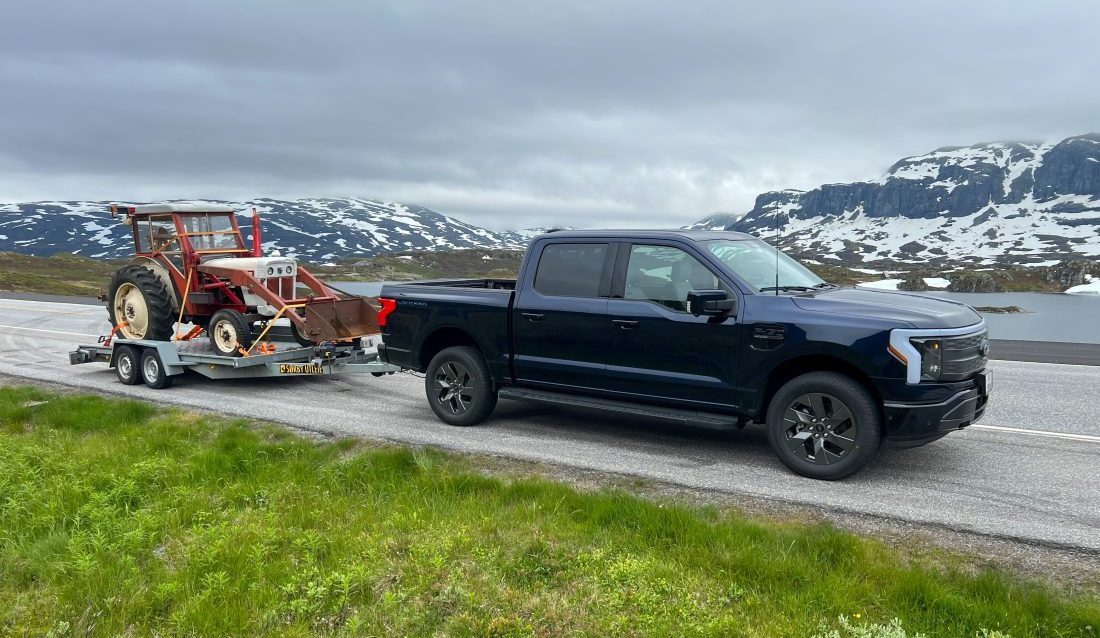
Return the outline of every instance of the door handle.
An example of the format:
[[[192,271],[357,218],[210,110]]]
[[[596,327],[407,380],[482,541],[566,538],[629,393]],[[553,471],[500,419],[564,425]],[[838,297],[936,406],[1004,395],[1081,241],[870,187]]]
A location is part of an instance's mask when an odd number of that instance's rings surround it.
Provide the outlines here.
[[[533,313],[525,312],[520,315],[532,322],[537,322],[543,320],[545,316],[541,313]]]
[[[638,325],[639,321],[635,320],[615,319],[611,322],[616,325],[622,329],[627,330],[631,329]]]

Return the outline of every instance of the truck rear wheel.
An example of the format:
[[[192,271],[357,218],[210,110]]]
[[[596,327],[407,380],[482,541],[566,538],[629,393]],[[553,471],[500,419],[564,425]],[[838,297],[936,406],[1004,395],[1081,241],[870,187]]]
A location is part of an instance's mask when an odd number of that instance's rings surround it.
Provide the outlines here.
[[[874,397],[859,383],[845,375],[832,372],[813,372],[797,377],[783,385],[770,401],[767,414],[767,431],[769,443],[782,462],[797,473],[811,478],[834,480],[849,476],[863,467],[873,458],[881,444],[881,421]]]
[[[470,426],[484,421],[496,407],[497,395],[486,363],[480,351],[468,346],[457,346],[444,349],[434,356],[427,368],[425,379],[426,394],[430,406],[439,419],[450,425],[461,426]]]

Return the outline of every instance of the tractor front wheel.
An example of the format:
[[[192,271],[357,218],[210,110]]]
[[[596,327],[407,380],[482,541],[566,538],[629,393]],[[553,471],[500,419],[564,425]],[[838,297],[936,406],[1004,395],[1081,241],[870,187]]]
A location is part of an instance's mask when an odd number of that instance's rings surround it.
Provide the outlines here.
[[[216,312],[211,318],[207,329],[213,348],[218,355],[225,356],[241,356],[241,350],[247,351],[252,343],[251,322],[241,313],[232,309],[223,309]]]
[[[316,342],[303,333],[301,329],[295,324],[291,322],[291,331],[294,339],[301,347],[311,347],[317,344]]]
[[[167,341],[171,339],[174,320],[170,292],[160,278],[144,266],[126,266],[115,273],[108,286],[108,313],[112,326],[120,326],[118,332],[123,338]]]

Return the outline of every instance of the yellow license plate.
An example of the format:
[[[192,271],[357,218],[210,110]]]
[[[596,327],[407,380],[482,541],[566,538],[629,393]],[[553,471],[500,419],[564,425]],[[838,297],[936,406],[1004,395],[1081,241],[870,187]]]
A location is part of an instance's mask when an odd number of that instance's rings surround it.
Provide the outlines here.
[[[318,364],[279,364],[279,370],[280,374],[322,374],[323,372],[322,366]]]

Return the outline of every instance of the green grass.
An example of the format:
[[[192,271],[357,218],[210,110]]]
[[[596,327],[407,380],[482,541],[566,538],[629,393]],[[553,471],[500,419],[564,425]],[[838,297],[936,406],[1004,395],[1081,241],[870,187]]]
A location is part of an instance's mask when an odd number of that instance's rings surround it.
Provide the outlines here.
[[[724,510],[648,502],[622,492],[583,492],[538,478],[489,478],[473,471],[466,459],[428,450],[365,447],[351,440],[317,443],[275,428],[152,407],[142,402],[56,394],[32,387],[0,388],[0,635],[104,636],[409,635],[488,636],[629,635],[806,636],[838,626],[842,615],[857,626],[886,625],[896,616],[907,631],[939,636],[972,636],[986,628],[1016,637],[1093,635],[1087,627],[1100,627],[1100,605],[1095,598],[1076,598],[996,572],[974,573],[900,557],[882,545],[828,527],[758,521]]]
[[[333,281],[404,281],[420,279],[451,278],[515,278],[524,251],[479,249],[442,251],[414,251],[402,253],[386,254],[361,259],[349,258],[332,265],[318,266],[307,266],[322,279]]]
[[[96,296],[106,289],[110,279],[120,264],[69,254],[60,254],[49,257],[39,257],[8,252],[0,252],[0,291],[11,291],[81,296]]]

